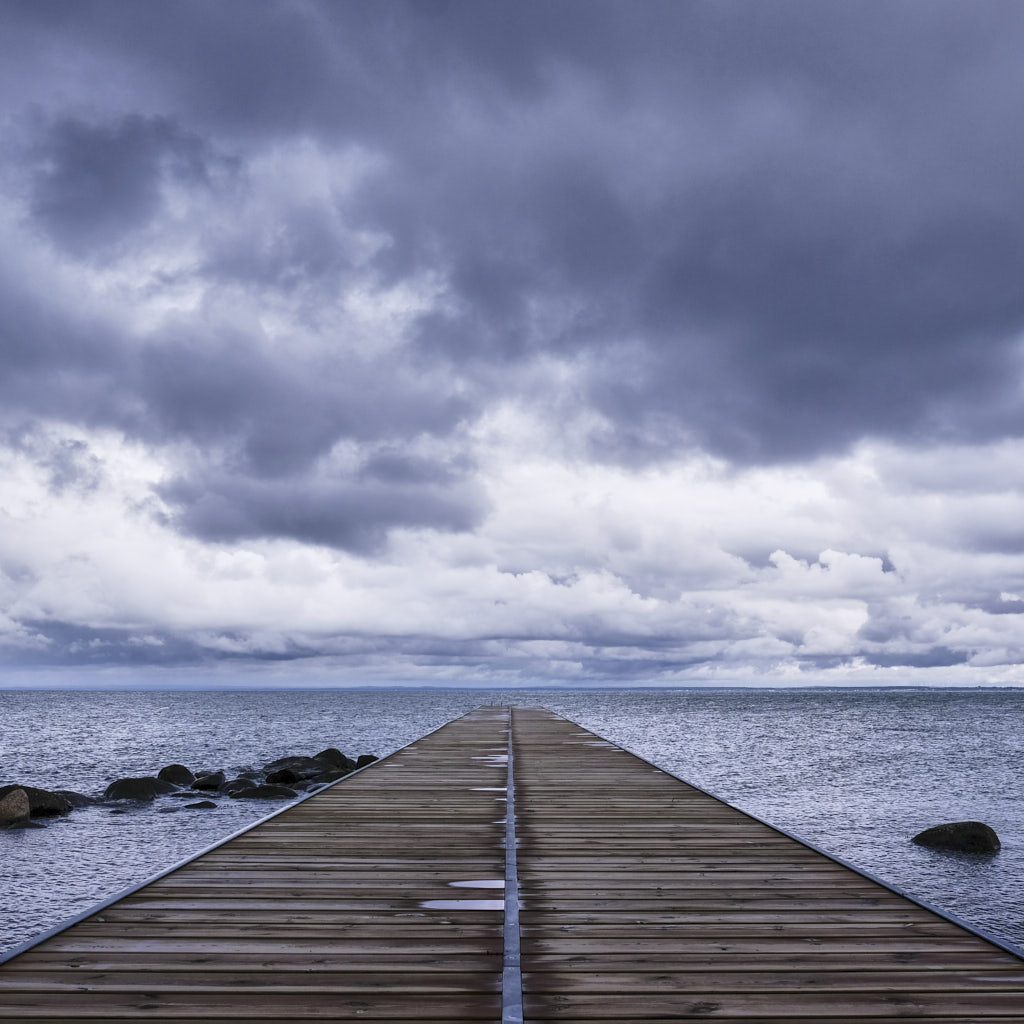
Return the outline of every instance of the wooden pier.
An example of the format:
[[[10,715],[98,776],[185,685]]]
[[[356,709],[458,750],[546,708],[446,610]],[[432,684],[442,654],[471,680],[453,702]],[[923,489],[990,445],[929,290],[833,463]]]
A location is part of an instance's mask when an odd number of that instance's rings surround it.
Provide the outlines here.
[[[549,712],[533,708],[482,708],[263,822],[33,946],[0,966],[0,1019],[62,1024],[72,1021],[352,1021],[548,1022],[721,1020],[765,1023],[842,1021],[1024,1022],[1024,961],[1007,951]]]

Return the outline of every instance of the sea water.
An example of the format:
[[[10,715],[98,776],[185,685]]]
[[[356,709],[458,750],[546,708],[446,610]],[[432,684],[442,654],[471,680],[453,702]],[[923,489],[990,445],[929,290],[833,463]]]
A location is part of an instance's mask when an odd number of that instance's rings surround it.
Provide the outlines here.
[[[232,771],[260,765],[287,754],[311,754],[332,745],[353,757],[366,752],[385,755],[480,704],[510,703],[546,706],[716,795],[1013,945],[1024,946],[1024,693],[1020,690],[453,690],[436,689],[352,690],[313,689],[260,691],[0,691],[0,784],[12,782],[97,795],[116,777],[153,774],[166,763],[181,762],[191,768]],[[82,808],[39,829],[0,830],[0,953],[191,855],[282,805],[222,799],[215,810],[185,810],[177,800],[162,800],[113,815],[109,806]],[[932,851],[910,844],[910,837],[929,825],[964,819],[984,820],[997,830],[1004,847],[996,857],[968,857]]]

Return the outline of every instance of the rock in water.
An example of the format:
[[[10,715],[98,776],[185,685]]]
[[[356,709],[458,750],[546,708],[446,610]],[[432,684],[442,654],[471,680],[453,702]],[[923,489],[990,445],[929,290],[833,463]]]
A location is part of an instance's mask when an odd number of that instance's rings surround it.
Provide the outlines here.
[[[52,793],[64,799],[74,808],[78,808],[95,805],[99,800],[93,797],[73,791],[61,790],[57,790]]]
[[[236,795],[244,790],[255,788],[257,783],[249,779],[237,778],[224,782],[219,788],[219,792],[225,793],[231,796]]]
[[[213,809],[218,806],[214,801],[208,800],[204,800],[186,804],[185,803],[184,808],[189,809]]]
[[[152,801],[157,796],[172,792],[175,787],[171,784],[154,777],[130,777],[116,780],[108,786],[104,794],[104,800],[118,800],[123,799],[143,801]]]
[[[224,771],[216,771],[218,772],[207,773],[197,776],[191,786],[192,789],[201,790],[212,790],[217,789],[227,780]]]
[[[264,784],[229,794],[236,799],[295,799],[299,793],[285,786]]]
[[[306,778],[321,773],[324,769],[324,762],[315,758],[303,756],[289,756],[277,760],[265,765],[263,769],[268,775],[286,769],[294,773],[297,778]]]
[[[30,816],[30,805],[28,796],[23,788],[12,788],[0,798],[0,826],[10,825],[28,820]]]
[[[327,785],[347,776],[351,772],[345,768],[341,768],[337,770],[325,772],[306,781],[311,785],[320,786]]]
[[[73,808],[71,802],[58,794],[53,792],[28,786],[16,785],[0,786],[0,800],[15,789],[20,789],[25,793],[29,801],[31,817],[37,817],[63,815],[69,813]]]
[[[337,748],[327,748],[314,755],[314,760],[320,761],[334,769],[339,769],[345,767],[349,759]]]
[[[186,766],[179,764],[172,764],[161,768],[156,778],[181,787],[191,786],[195,779],[195,775]]]
[[[995,831],[989,825],[976,821],[965,821],[938,825],[925,830],[913,837],[912,842],[926,847],[975,854],[994,854],[1001,849],[1000,841]]]
[[[375,755],[369,754],[360,754],[356,762],[356,768],[362,768],[373,763],[378,759]]]

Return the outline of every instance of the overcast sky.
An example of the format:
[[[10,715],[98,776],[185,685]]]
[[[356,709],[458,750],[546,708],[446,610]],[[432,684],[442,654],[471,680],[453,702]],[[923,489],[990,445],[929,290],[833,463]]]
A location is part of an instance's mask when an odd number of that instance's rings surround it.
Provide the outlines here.
[[[468,0],[0,1],[0,311],[0,683],[58,679],[495,684],[1024,684],[1024,62],[1024,5],[1003,2]]]

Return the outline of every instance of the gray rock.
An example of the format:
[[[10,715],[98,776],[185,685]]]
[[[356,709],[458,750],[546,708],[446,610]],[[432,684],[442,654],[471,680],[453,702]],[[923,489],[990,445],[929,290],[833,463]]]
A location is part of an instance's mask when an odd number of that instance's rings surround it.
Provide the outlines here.
[[[208,773],[204,773],[197,776],[191,786],[192,789],[199,790],[208,790],[217,789],[226,781],[226,777],[223,771]]]
[[[37,817],[63,815],[68,813],[73,809],[71,804],[68,800],[54,792],[23,785],[6,785],[0,787],[0,800],[14,789],[22,789],[29,799],[31,817]]]
[[[913,837],[913,843],[931,848],[973,854],[994,854],[1001,849],[999,838],[991,827],[981,822],[972,821],[941,824],[925,830]]]
[[[161,814],[165,814],[178,813],[181,808],[179,807],[164,807],[158,809],[157,813]]]
[[[361,754],[356,761],[356,768],[362,768],[378,760],[377,756],[370,754]]]
[[[208,800],[203,800],[183,805],[184,809],[206,809],[215,808],[218,806],[214,801]]]
[[[270,784],[293,784],[299,782],[302,777],[290,768],[285,768],[269,773],[266,777],[266,782]]]
[[[116,780],[108,786],[104,794],[104,800],[121,800],[152,801],[159,795],[163,795],[173,792],[175,788],[172,784],[151,776],[149,777],[129,777]]]
[[[0,798],[0,826],[9,826],[21,822],[28,821],[30,817],[30,803],[27,793],[21,788],[12,788]]]
[[[160,769],[157,775],[158,779],[165,781],[174,785],[183,787],[192,785],[196,778],[193,772],[183,765],[179,764],[171,764]]]
[[[233,798],[240,799],[295,799],[298,795],[296,791],[285,786],[264,784],[230,794]]]

